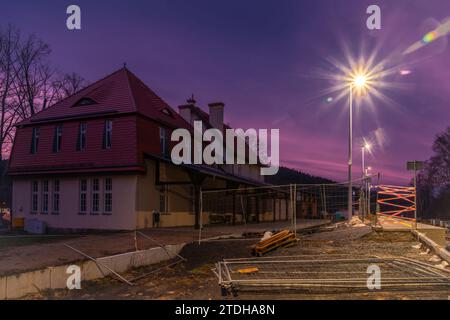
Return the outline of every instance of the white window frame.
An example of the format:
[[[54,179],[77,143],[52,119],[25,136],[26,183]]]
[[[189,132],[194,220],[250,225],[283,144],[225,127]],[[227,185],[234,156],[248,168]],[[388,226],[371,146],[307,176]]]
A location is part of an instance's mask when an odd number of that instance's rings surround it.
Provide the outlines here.
[[[93,215],[97,215],[100,213],[101,209],[100,189],[100,179],[98,178],[93,178],[91,181],[91,194],[90,213]],[[97,208],[94,207],[94,203],[95,199],[97,202]],[[95,184],[96,181],[97,183],[97,189],[94,188]]]
[[[49,180],[43,180],[41,183],[41,214],[48,214],[49,212]]]
[[[39,209],[39,181],[33,180],[31,183],[31,210],[30,210],[32,214],[37,214]]]
[[[88,201],[88,179],[80,179],[79,186],[79,213],[84,215],[87,214],[89,202]],[[84,211],[83,208],[83,204],[84,206]],[[84,184],[84,189],[83,187]]]
[[[52,214],[56,215],[59,214],[60,210],[60,194],[61,184],[60,180],[53,180],[52,187]]]
[[[113,194],[112,196],[113,190],[113,182],[112,178],[106,178],[104,179],[103,190],[103,202],[104,200],[103,207],[103,213],[106,214],[112,214],[113,208]],[[111,203],[107,203],[108,200]]]

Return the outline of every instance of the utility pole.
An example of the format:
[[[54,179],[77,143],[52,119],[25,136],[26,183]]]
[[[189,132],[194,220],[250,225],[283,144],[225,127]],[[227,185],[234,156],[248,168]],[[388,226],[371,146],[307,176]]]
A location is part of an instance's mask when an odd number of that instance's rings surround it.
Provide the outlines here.
[[[407,164],[407,170],[412,171],[414,171],[414,175],[413,179],[414,183],[414,209],[414,221],[415,219],[414,229],[417,230],[417,171],[422,170],[424,165],[424,161],[419,161],[413,160],[415,161],[408,161]]]
[[[353,147],[352,149],[353,139],[352,134],[353,124],[352,126],[353,120],[352,116],[353,102],[353,91],[352,84],[350,84],[349,93],[349,139],[348,170],[348,221],[350,222],[353,213],[352,210],[353,197],[352,180],[352,155]]]

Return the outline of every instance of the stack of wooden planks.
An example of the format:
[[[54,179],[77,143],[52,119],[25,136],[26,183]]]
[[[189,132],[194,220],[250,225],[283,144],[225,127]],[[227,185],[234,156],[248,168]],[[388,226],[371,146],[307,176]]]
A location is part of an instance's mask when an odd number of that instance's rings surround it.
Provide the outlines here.
[[[261,256],[267,253],[280,247],[286,247],[291,246],[295,244],[297,240],[293,232],[291,232],[288,230],[284,230],[277,233],[266,239],[261,241],[255,245],[252,246],[251,249],[252,254],[259,256]]]

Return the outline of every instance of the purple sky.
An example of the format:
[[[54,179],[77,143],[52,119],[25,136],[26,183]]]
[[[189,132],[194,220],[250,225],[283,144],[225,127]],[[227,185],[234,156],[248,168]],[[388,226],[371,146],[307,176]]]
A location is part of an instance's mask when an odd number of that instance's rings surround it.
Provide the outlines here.
[[[389,86],[383,91],[389,99],[375,100],[375,109],[368,108],[363,102],[355,106],[355,140],[354,173],[359,176],[360,165],[359,137],[382,133],[382,145],[377,144],[367,160],[374,170],[381,173],[383,183],[407,183],[411,176],[405,169],[405,161],[427,159],[431,154],[431,145],[435,135],[450,125],[450,52],[445,37],[428,47],[405,58],[400,53],[445,18],[450,16],[450,0],[370,0],[304,0],[234,0],[220,1],[212,0],[86,1],[12,1],[2,4],[2,24],[12,23],[26,33],[34,32],[51,45],[53,64],[63,72],[76,71],[91,82],[119,68],[126,61],[129,68],[173,107],[183,103],[190,94],[194,93],[200,106],[204,107],[208,102],[223,101],[226,105],[225,119],[234,127],[280,128],[282,164],[307,172],[342,181],[346,179],[347,135],[347,104],[345,99],[328,105],[322,91],[330,87],[330,81],[323,79],[321,73],[335,71],[327,59],[332,58],[345,62],[344,43],[357,57],[362,47],[367,53],[380,46],[377,58],[386,59],[386,67],[404,64],[412,73],[406,76],[394,75],[389,80],[401,85]],[[68,31],[65,26],[65,9],[70,4],[78,4],[82,10],[82,31]],[[366,28],[366,7],[376,3],[382,8],[382,30],[371,31]]]

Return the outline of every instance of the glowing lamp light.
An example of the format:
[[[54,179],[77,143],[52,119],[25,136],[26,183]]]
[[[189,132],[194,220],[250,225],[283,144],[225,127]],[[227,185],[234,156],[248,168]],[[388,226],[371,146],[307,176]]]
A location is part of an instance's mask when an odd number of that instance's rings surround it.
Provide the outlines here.
[[[367,77],[363,75],[358,75],[354,78],[353,83],[357,88],[362,88],[366,85],[367,79]]]
[[[366,150],[370,150],[371,149],[371,145],[369,143],[365,143],[364,147]]]

